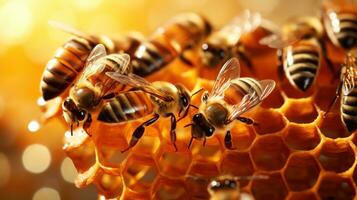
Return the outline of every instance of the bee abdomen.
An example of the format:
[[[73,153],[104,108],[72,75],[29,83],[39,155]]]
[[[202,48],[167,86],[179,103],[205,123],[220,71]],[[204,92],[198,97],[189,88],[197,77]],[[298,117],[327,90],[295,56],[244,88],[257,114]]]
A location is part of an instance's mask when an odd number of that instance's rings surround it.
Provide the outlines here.
[[[312,48],[308,49],[300,48],[295,49],[297,50],[293,50],[293,58],[292,56],[293,62],[291,63],[287,62],[287,73],[289,77],[293,82],[300,90],[305,91],[311,86],[315,79],[316,75],[319,65],[319,52]]]
[[[75,79],[77,75],[84,67],[85,61],[91,50],[91,46],[87,41],[80,38],[74,38],[66,43],[60,48],[56,51],[55,55],[47,64],[44,72],[42,77],[41,86],[42,95],[45,100],[49,100],[60,95]]]
[[[347,95],[342,97],[341,108],[341,113],[342,119],[346,126],[349,131],[353,131],[357,129],[357,87],[356,89],[355,87],[351,93]]]
[[[346,49],[349,49],[357,45],[357,16],[352,14],[344,13],[345,14],[341,13],[342,14],[338,14],[339,22],[339,31],[336,32],[336,35],[337,39],[342,47]]]
[[[154,109],[153,105],[150,100],[147,94],[142,91],[131,91],[122,93],[115,97],[105,102],[99,114],[98,119],[100,121],[108,123],[118,123],[138,119],[152,113]]]

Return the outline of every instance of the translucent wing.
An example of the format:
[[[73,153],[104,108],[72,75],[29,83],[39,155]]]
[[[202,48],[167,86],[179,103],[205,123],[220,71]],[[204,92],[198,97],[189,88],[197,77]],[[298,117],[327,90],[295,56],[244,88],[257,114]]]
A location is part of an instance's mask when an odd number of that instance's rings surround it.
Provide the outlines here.
[[[72,35],[88,40],[94,43],[96,43],[95,39],[90,35],[83,32],[71,26],[70,25],[55,21],[50,20],[48,23],[53,27],[57,29],[61,30]]]
[[[262,92],[260,96],[255,92],[253,88],[250,88],[249,92],[243,97],[241,102],[240,103],[233,106],[232,107],[232,111],[230,116],[229,117],[229,121],[233,121],[235,119],[240,115],[248,111],[257,105],[265,99],[273,90],[275,86],[275,82],[272,80],[261,80],[263,81],[259,81],[260,87],[261,85]]]
[[[354,81],[355,77],[355,74],[357,70],[357,67],[356,62],[353,56],[349,54],[348,53],[346,60],[346,62],[344,66],[344,73],[342,76],[342,91],[344,95],[347,95],[354,89],[355,85]]]
[[[232,21],[232,23],[237,24],[241,29],[243,34],[244,33],[250,32],[252,31],[258,27],[261,23],[262,19],[260,14],[256,12],[252,12],[248,10],[246,10],[239,16],[235,17]]]
[[[81,76],[80,81],[86,79],[94,74],[99,73],[103,71],[105,67],[105,63],[101,62],[95,62],[101,58],[107,56],[105,48],[102,44],[98,44],[98,45],[94,47],[87,59],[85,68]]]
[[[215,81],[211,92],[209,96],[209,98],[218,97],[222,97],[225,90],[229,87],[230,83],[230,81],[240,76],[240,69],[239,60],[236,58],[232,58],[226,62],[221,69]]]
[[[173,100],[172,97],[171,97],[160,91],[154,87],[153,87],[151,83],[147,81],[143,78],[134,74],[130,74],[126,75],[116,72],[107,72],[106,75],[122,84],[131,86],[135,88],[138,88],[147,93],[161,99],[165,101],[171,101]]]
[[[272,48],[281,49],[286,47],[292,44],[298,40],[298,39],[295,35],[291,34],[285,37],[281,34],[283,33],[275,33],[262,38],[259,42],[260,44],[268,46]]]

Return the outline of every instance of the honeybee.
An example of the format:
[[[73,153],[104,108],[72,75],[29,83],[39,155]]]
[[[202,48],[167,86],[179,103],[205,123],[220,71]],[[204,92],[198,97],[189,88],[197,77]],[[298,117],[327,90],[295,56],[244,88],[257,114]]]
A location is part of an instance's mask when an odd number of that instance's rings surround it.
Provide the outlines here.
[[[113,97],[116,93],[130,88],[125,85],[120,84],[108,77],[105,73],[110,72],[114,72],[122,74],[127,74],[131,71],[129,67],[130,56],[127,54],[113,54],[107,55],[104,45],[98,44],[92,51],[88,57],[87,63],[83,72],[78,80],[70,90],[68,98],[63,102],[62,106],[64,118],[71,128],[71,134],[73,131],[73,125],[76,124],[83,123],[84,130],[88,129],[92,121],[91,113],[100,105],[103,99],[107,99]]]
[[[149,115],[153,115],[153,117],[143,123],[134,130],[128,147],[121,152],[124,152],[135,146],[138,141],[142,136],[145,130],[145,127],[150,125],[157,121],[161,117],[170,117],[171,121],[170,136],[171,141],[176,151],[177,151],[177,147],[175,143],[176,139],[176,122],[187,115],[190,107],[194,107],[198,109],[196,106],[190,104],[191,98],[189,91],[182,85],[178,84],[172,84],[168,82],[158,81],[151,83],[147,82],[145,79],[133,74],[126,75],[116,72],[107,72],[108,76],[122,84],[132,86],[134,89],[128,92],[121,93],[114,98],[107,100],[103,106],[98,116],[98,120],[107,123],[120,123],[138,119]],[[175,114],[180,117],[177,121]],[[193,95],[198,93],[196,91]]]
[[[246,193],[242,193],[241,194],[239,181],[241,180],[262,179],[266,179],[269,177],[260,175],[258,176],[245,176],[241,177],[225,175],[216,178],[212,180],[211,181],[208,186],[207,189],[210,195],[210,200],[253,200],[254,198],[250,195]]]
[[[352,4],[345,0],[346,1],[339,1],[335,3],[332,1],[325,1],[323,9],[323,22],[327,33],[329,37],[333,44],[337,46],[342,48],[347,51],[353,48],[357,47],[357,15],[356,8],[357,10],[356,4]]]
[[[192,64],[183,56],[183,52],[198,45],[211,31],[211,25],[205,18],[195,13],[186,13],[177,16],[172,19],[165,25],[159,28],[148,41],[143,43],[140,45],[132,58],[132,65],[134,74],[145,76],[150,74],[160,69],[172,61],[177,57],[180,57],[185,63]]]
[[[55,27],[68,33],[75,36],[75,37],[66,42],[64,45],[57,50],[54,56],[47,64],[42,76],[40,86],[43,99],[47,101],[61,95],[76,79],[84,67],[87,59],[94,47],[98,44],[103,44],[108,52],[109,53],[115,53],[121,51],[131,54],[138,47],[142,40],[139,34],[135,33],[125,36],[119,40],[113,40],[106,36],[99,36],[86,34],[70,26],[57,22],[50,22],[50,24]]]
[[[340,107],[341,118],[347,129],[351,132],[355,131],[357,128],[357,86],[356,88],[357,82],[357,65],[355,57],[348,53],[346,59],[345,64],[342,66],[340,82],[338,86],[336,91],[336,95],[334,99],[330,105],[325,115],[325,117],[336,102],[337,99],[342,95]]]
[[[199,108],[198,113],[193,116],[191,124],[186,125],[186,127],[191,126],[191,133],[192,135],[188,147],[189,149],[194,139],[203,139],[204,146],[206,142],[206,137],[212,136],[216,130],[226,131],[224,142],[227,149],[233,149],[232,144],[230,130],[233,121],[238,120],[249,125],[257,125],[252,119],[240,116],[244,113],[248,111],[257,105],[267,97],[271,93],[275,86],[275,82],[272,80],[263,80],[259,81],[252,78],[245,77],[243,78],[239,78],[240,72],[239,62],[237,58],[232,58],[225,63],[219,73],[214,83],[212,91],[209,94],[206,90],[202,97],[202,102]]]
[[[322,57],[325,59],[327,65],[332,72],[335,73],[332,61],[328,58],[325,44],[323,38],[323,27],[318,18],[312,17],[303,17],[297,19],[291,23],[288,23],[284,28],[282,33],[276,33],[265,38],[263,38],[260,42],[269,46],[270,47],[278,49],[277,54],[279,62],[278,67],[280,79],[282,79],[284,73],[290,84],[299,90],[304,91],[308,90],[313,84],[315,80],[321,64],[320,61]]]
[[[202,45],[200,51],[203,65],[207,67],[213,68],[217,66],[220,66],[231,57],[235,56],[239,56],[241,60],[243,60],[250,69],[252,66],[251,60],[249,58],[246,54],[244,44],[240,43],[240,39],[241,35],[248,33],[255,30],[261,23],[261,17],[259,13],[252,13],[246,10],[243,14],[236,17],[227,24],[220,29],[212,33],[205,41]]]

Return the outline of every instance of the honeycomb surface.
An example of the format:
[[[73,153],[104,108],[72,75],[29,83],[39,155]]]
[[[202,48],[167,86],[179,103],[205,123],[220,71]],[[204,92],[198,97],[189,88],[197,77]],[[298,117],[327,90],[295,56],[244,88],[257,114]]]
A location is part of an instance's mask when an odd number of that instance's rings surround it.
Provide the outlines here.
[[[339,103],[327,117],[323,119],[323,114],[334,97],[337,80],[332,83],[333,75],[323,63],[313,88],[304,93],[297,91],[285,79],[279,80],[277,75],[275,50],[261,48],[259,51],[250,51],[250,56],[253,60],[254,69],[248,69],[245,65],[241,66],[242,76],[249,76],[259,79],[274,79],[277,83],[276,89],[260,106],[244,115],[255,120],[259,125],[255,127],[236,122],[232,130],[233,145],[237,150],[228,150],[224,148],[223,133],[217,133],[207,140],[207,144],[203,146],[201,141],[194,141],[190,151],[187,147],[191,134],[189,129],[182,126],[189,124],[194,108],[188,117],[178,123],[177,132],[177,141],[178,151],[175,152],[169,137],[169,119],[163,118],[153,125],[146,128],[145,134],[135,147],[123,154],[119,152],[126,147],[134,129],[147,118],[123,124],[109,125],[97,122],[93,123],[90,130],[92,137],[88,137],[82,130],[76,129],[74,135],[65,134],[63,149],[72,160],[79,173],[75,183],[77,187],[85,187],[91,184],[95,185],[100,199],[208,199],[207,184],[212,178],[225,174],[236,176],[267,175],[269,179],[263,180],[240,181],[241,190],[252,194],[255,199],[356,199],[357,179],[357,165],[356,158],[357,134],[348,132],[342,124],[339,114]],[[209,90],[219,69],[205,69],[198,66],[189,67],[177,60],[149,78],[150,81],[161,80],[185,84],[192,92],[204,87]],[[343,61],[343,54],[329,43],[328,52],[336,67]],[[199,95],[193,99],[193,104],[199,105],[200,99]],[[246,38],[250,46],[255,46],[251,43],[252,38]],[[196,54],[192,52],[191,58],[197,58]],[[62,120],[59,114],[57,120]]]

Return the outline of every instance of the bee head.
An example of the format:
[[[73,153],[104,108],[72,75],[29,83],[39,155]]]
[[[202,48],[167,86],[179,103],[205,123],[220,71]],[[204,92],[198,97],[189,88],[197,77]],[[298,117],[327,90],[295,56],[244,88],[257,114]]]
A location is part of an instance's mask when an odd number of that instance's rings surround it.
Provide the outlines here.
[[[202,56],[203,64],[206,66],[213,68],[220,64],[221,63],[229,56],[228,53],[227,49],[214,45],[206,43],[205,42],[202,46]]]
[[[86,119],[87,113],[88,112],[82,109],[79,109],[75,103],[71,98],[67,98],[63,103],[62,107],[64,112],[64,117],[67,123],[72,124],[76,122],[80,122]]]
[[[198,113],[194,115],[192,119],[192,133],[194,137],[200,138],[204,136],[208,137],[212,136],[215,130],[214,126],[213,126],[210,124],[202,113]]]

